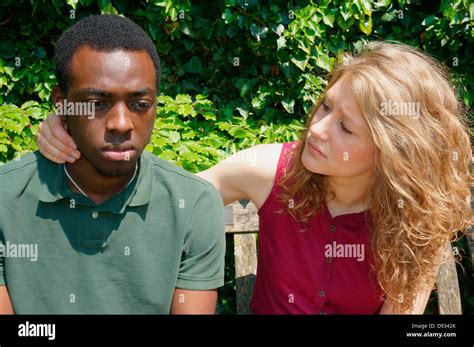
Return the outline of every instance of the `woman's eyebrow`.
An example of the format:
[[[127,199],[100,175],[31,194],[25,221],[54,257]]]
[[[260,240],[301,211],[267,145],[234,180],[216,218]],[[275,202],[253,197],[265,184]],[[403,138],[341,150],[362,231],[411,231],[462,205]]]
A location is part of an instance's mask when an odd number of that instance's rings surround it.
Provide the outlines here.
[[[351,116],[350,116],[342,110],[343,109],[339,107],[339,110],[343,117],[349,120],[357,129],[362,130],[363,128],[359,123],[359,122],[355,120],[355,117]],[[327,93],[323,100],[323,103],[326,98],[329,101],[331,105],[334,105],[333,98]]]

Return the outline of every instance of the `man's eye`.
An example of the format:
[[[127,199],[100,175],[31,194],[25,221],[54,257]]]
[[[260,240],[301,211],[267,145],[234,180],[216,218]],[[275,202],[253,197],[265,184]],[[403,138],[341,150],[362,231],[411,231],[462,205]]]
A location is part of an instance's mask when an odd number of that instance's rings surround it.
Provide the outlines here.
[[[151,104],[147,102],[137,102],[132,104],[133,107],[141,111],[145,111],[149,109],[151,106]]]
[[[94,101],[90,101],[88,102],[93,104],[95,109],[101,109],[105,107],[106,105],[106,103],[101,101],[93,100]]]

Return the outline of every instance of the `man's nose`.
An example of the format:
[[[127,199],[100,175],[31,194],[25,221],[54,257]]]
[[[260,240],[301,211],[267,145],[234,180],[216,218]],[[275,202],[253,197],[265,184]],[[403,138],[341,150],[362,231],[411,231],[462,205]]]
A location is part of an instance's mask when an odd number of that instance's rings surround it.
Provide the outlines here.
[[[107,131],[111,132],[120,133],[127,133],[133,129],[133,124],[131,116],[132,116],[128,109],[127,105],[124,103],[117,103],[109,112],[106,123],[106,127]]]

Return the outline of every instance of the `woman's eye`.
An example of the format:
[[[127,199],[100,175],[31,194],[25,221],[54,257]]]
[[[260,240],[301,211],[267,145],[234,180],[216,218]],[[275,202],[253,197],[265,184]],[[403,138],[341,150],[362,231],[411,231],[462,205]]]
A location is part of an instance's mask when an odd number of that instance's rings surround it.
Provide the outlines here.
[[[352,132],[347,129],[344,125],[342,121],[340,123],[342,131],[343,131],[349,134],[352,134]]]
[[[329,107],[325,102],[322,103],[323,109],[325,112],[328,112],[330,108]]]

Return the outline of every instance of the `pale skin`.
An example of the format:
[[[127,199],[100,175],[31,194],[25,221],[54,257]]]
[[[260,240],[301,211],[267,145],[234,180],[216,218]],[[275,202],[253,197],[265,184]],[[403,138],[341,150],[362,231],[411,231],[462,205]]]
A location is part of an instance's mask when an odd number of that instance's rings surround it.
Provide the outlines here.
[[[341,77],[327,92],[325,100],[315,114],[310,126],[302,159],[303,164],[309,171],[329,176],[330,189],[336,194],[333,199],[327,201],[327,207],[333,217],[344,214],[360,212],[367,209],[367,193],[374,171],[373,157],[376,150],[367,125],[358,107],[347,80]],[[237,200],[246,199],[253,201],[257,208],[261,207],[271,191],[274,181],[282,144],[264,144],[247,149],[235,154],[211,168],[196,175],[212,183],[220,193],[225,205]],[[75,149],[72,140],[66,132],[63,125],[57,116],[51,115],[41,126],[41,130],[37,141],[44,156],[57,163],[73,162],[80,157],[80,152]],[[424,290],[417,294],[412,310],[405,314],[423,314],[432,290]],[[389,302],[384,302],[379,314],[393,314],[393,305]],[[315,152],[314,147],[318,148],[322,155]],[[242,158],[253,158],[243,162]]]

